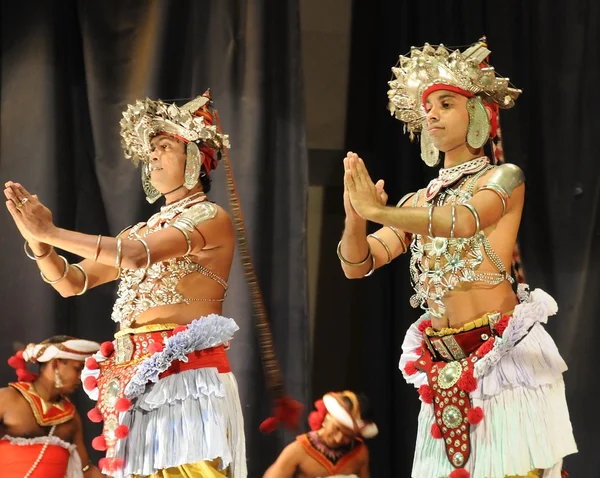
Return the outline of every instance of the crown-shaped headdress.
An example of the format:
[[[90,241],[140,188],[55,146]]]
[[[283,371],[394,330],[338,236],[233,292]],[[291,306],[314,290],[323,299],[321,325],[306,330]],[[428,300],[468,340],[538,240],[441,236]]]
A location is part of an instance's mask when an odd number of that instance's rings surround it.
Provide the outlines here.
[[[482,40],[462,52],[457,49],[449,49],[442,45],[431,45],[427,43],[422,47],[412,47],[408,55],[401,55],[397,64],[392,68],[393,78],[388,84],[390,88],[388,92],[389,103],[388,107],[392,115],[406,124],[405,128],[411,134],[421,131],[425,114],[423,106],[424,94],[430,92],[435,85],[445,85],[465,92],[470,96],[479,96],[484,103],[493,104],[505,109],[513,107],[516,99],[522,91],[512,87],[508,78],[498,76],[493,67],[486,63],[486,59],[491,52]]]
[[[163,133],[177,137],[187,143],[200,141],[206,147],[218,152],[230,147],[228,135],[221,134],[213,123],[213,117],[210,107],[210,95],[208,91],[206,93],[179,107],[174,104],[165,103],[161,100],[152,100],[147,97],[144,101],[139,100],[134,104],[128,106],[120,123],[121,127],[122,146],[127,159],[131,159],[136,165],[141,161],[147,161],[151,152],[151,139],[158,134]]]

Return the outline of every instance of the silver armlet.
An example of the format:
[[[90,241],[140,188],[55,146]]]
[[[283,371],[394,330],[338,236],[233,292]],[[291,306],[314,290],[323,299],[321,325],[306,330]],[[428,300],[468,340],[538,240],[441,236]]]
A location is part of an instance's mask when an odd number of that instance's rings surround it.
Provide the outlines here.
[[[432,228],[433,211],[435,206],[432,203],[429,208],[428,217],[428,233],[429,237],[433,238],[434,236]]]
[[[375,234],[370,234],[366,237],[371,237],[377,241],[382,245],[388,255],[386,264],[389,264],[392,260],[392,254],[390,249],[386,243],[380,237]]]
[[[55,249],[51,246],[48,252],[45,254],[38,256],[28,250],[28,243],[26,240],[24,243],[24,251],[28,258],[32,259],[30,260],[38,261],[48,257],[54,250]]]
[[[472,236],[474,236],[480,232],[480,219],[479,215],[476,210],[472,205],[468,203],[463,203],[465,204],[460,204],[465,207],[470,211],[473,216],[475,220],[476,229]]]
[[[183,255],[185,256],[189,255],[192,249],[192,243],[191,238],[188,232],[187,228],[182,226],[180,223],[184,221],[182,220],[178,223],[177,221],[170,226],[181,232],[185,238],[188,247],[186,253]]]
[[[115,268],[119,269],[121,268],[122,256],[122,241],[124,241],[120,238],[117,238],[116,243],[116,251]]]
[[[88,289],[89,280],[88,275],[84,268],[81,265],[77,264],[72,264],[72,267],[74,267],[81,271],[83,275],[84,279],[84,284],[82,290],[78,293],[75,295],[80,296],[86,293]]]
[[[525,182],[525,177],[523,171],[517,166],[513,164],[508,163],[500,165],[495,169],[484,186],[478,190],[490,190],[496,193],[502,201],[503,205],[503,216],[506,211],[506,202],[516,188]]]
[[[140,238],[137,238],[133,240],[135,240],[140,242],[143,246],[145,250],[147,259],[146,264],[144,268],[144,271],[148,269],[151,263],[151,259],[150,250],[148,245],[144,239]]]
[[[365,259],[359,262],[351,262],[345,259],[341,253],[341,249],[342,241],[340,240],[337,247],[337,255],[340,261],[346,265],[353,267],[358,267],[364,265],[372,256],[372,252],[369,245],[369,250],[367,255]]]
[[[503,209],[502,216],[504,216],[506,212],[507,201],[508,195],[501,187],[495,184],[487,184],[478,190],[480,191],[485,190],[491,191],[497,194],[500,199],[502,203]]]
[[[69,271],[69,264],[67,260],[64,256],[60,255],[58,257],[62,259],[64,263],[64,271],[61,277],[55,280],[50,280],[46,278],[42,271],[40,271],[40,275],[43,281],[49,284],[55,284],[63,280],[67,275]]]
[[[364,275],[365,278],[371,276],[375,270],[376,266],[375,258],[374,255],[370,254],[371,260],[372,261],[370,270]]]
[[[399,230],[397,229],[393,226],[386,226],[393,231],[396,236],[403,247],[403,252],[407,252],[406,251],[408,248],[406,243]]]

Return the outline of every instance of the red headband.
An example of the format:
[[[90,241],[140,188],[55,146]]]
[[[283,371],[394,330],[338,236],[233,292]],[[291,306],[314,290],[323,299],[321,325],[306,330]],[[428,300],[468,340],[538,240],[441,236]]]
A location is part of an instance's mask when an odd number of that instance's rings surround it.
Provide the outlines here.
[[[472,98],[476,95],[472,93],[455,86],[444,84],[434,84],[429,87],[423,92],[422,99],[422,103],[424,107],[429,94],[441,90],[454,92],[468,98]],[[490,119],[490,139],[496,138],[498,126],[498,113],[499,109],[497,104],[484,102],[484,105],[490,108],[492,112]]]

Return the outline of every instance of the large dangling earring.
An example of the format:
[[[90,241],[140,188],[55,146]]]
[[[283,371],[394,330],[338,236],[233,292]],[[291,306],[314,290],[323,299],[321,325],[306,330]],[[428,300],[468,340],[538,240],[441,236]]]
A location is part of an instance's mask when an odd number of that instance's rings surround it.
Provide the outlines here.
[[[467,142],[470,147],[474,149],[479,149],[485,145],[489,138],[491,128],[491,124],[485,107],[479,97],[474,97],[467,100],[467,109],[469,116],[469,123],[467,135]]]
[[[58,369],[55,369],[54,372],[54,385],[56,389],[61,388],[65,385],[64,384],[59,374],[59,373]]]
[[[427,130],[426,126],[423,126],[421,133],[420,143],[421,147],[421,157],[425,164],[430,167],[434,167],[438,165],[440,161],[440,157],[439,150],[435,147]]]
[[[141,165],[141,176],[143,189],[146,196],[146,200],[151,204],[155,202],[162,194],[152,185],[150,178],[150,170],[149,172],[150,165],[147,161]]]
[[[184,177],[184,185],[189,191],[198,184],[201,168],[201,153],[196,143],[194,142],[188,142],[186,149],[186,161]]]

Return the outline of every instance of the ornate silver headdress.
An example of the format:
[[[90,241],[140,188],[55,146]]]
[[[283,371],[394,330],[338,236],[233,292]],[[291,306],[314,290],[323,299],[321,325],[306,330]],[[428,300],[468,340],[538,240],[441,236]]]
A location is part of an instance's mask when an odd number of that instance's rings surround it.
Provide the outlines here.
[[[228,135],[219,133],[213,122],[209,107],[210,101],[210,96],[208,92],[179,107],[174,104],[168,104],[160,100],[152,100],[147,97],[144,101],[139,100],[134,104],[128,106],[120,123],[121,127],[122,146],[127,159],[131,159],[136,166],[140,161],[147,161],[151,151],[151,139],[159,133],[166,133],[180,138],[188,142],[202,141],[203,145],[218,152],[230,147]]]
[[[388,107],[392,115],[405,123],[405,129],[411,134],[421,131],[425,114],[423,106],[423,92],[437,84],[450,86],[480,97],[484,103],[495,104],[504,109],[512,108],[521,91],[511,86],[508,78],[498,76],[493,67],[484,62],[491,52],[482,40],[461,53],[458,49],[453,50],[441,45],[431,45],[427,43],[422,47],[412,47],[409,53],[400,56],[399,61],[392,69],[393,79],[388,83],[390,88],[388,92],[389,103]]]

